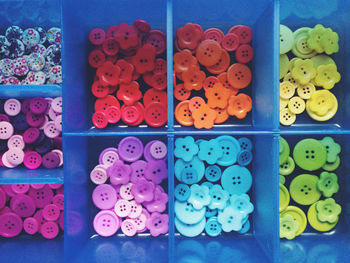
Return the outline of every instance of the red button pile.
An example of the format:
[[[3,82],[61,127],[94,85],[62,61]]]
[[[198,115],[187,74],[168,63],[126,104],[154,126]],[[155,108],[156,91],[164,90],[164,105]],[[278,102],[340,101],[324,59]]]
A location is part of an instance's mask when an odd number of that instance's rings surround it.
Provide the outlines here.
[[[202,26],[196,24],[188,23],[183,27],[179,28],[176,33],[175,46],[178,52],[174,56],[174,97],[181,102],[177,104],[175,111],[175,118],[181,125],[188,126],[194,125],[197,129],[204,128],[210,129],[215,124],[224,123],[230,116],[234,116],[242,120],[252,108],[252,100],[247,94],[237,94],[240,90],[249,86],[252,78],[251,70],[246,64],[252,60],[253,56],[253,50],[250,44],[253,36],[252,30],[247,26],[240,25],[230,28],[226,35],[219,29],[215,28],[210,28],[203,32]],[[207,101],[202,98],[203,94],[202,87]]]
[[[150,126],[155,127],[162,127],[167,121],[167,96],[166,89],[167,85],[166,68],[166,62],[163,58],[166,47],[166,37],[164,33],[158,30],[152,30],[149,24],[145,21],[141,20],[136,20],[133,25],[122,23],[117,26],[113,24],[106,32],[102,29],[98,28],[93,29],[89,34],[89,38],[94,47],[88,58],[90,66],[96,69],[96,75],[91,89],[93,94],[97,99],[95,103],[95,111],[92,117],[93,124],[98,128],[104,128],[109,124],[115,124],[121,120],[126,124],[130,126],[136,126],[140,124],[144,121]]]

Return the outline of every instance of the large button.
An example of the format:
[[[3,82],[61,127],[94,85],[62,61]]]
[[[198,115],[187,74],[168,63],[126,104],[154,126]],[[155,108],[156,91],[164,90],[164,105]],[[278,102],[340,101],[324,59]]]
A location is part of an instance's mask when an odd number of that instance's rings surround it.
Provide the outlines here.
[[[138,203],[149,202],[153,200],[154,196],[154,191],[155,187],[154,183],[149,181],[144,178],[140,178],[134,182],[131,188],[131,192],[137,202]]]
[[[229,98],[231,94],[230,90],[224,87],[223,86],[220,82],[216,83],[215,83],[213,87],[205,91],[205,96],[207,97],[208,101],[207,103],[209,107],[214,108],[218,107],[219,108],[224,109],[227,107],[228,101]]]
[[[120,221],[113,211],[109,211],[103,210],[98,213],[95,217],[93,222],[94,228],[97,233],[102,236],[111,236],[115,234],[119,228],[120,226]]]
[[[319,178],[316,176],[308,174],[301,174],[294,178],[291,183],[289,188],[290,194],[293,200],[297,203],[303,205],[310,205],[314,203],[319,200],[321,196],[321,192],[317,189],[317,185]]]
[[[322,222],[334,223],[338,221],[341,210],[342,210],[340,205],[336,203],[334,199],[332,198],[326,198],[328,199],[318,201],[316,204],[317,218]]]
[[[160,184],[162,181],[168,177],[168,172],[165,160],[158,160],[154,161],[150,161],[146,169],[145,176],[146,179],[150,180],[156,184]]]
[[[303,233],[307,225],[307,219],[305,214],[300,208],[293,206],[288,206],[287,208],[280,213],[280,217],[283,217],[288,214],[292,216],[294,220],[298,222],[299,226],[299,230],[296,232],[296,236],[298,236],[302,233]]]
[[[219,43],[213,40],[203,40],[199,45],[196,51],[196,56],[198,60],[199,63],[205,66],[212,66],[218,62],[221,57],[222,51],[222,49]]]
[[[286,238],[289,240],[293,239],[300,228],[298,221],[294,220],[294,218],[289,214],[285,214],[284,216],[280,216],[280,238]]]
[[[165,106],[162,103],[154,102],[146,106],[144,116],[146,123],[152,127],[160,127],[164,125],[167,121],[167,110]]]
[[[281,183],[280,182],[279,189],[279,212],[281,212],[286,209],[289,204],[290,200],[290,196],[288,191],[286,187]]]
[[[183,202],[175,201],[174,209],[175,211],[176,217],[182,222],[186,224],[196,224],[200,222],[204,217],[205,219],[205,213],[206,209],[204,207],[198,210],[194,208],[192,204],[188,202]]]
[[[293,33],[294,41],[292,49],[293,54],[298,57],[301,58],[310,58],[316,55],[316,51],[310,48],[307,43],[308,38],[308,32],[309,32],[311,28],[305,27],[301,27],[303,28],[300,28],[294,32]]]
[[[234,88],[241,89],[246,87],[251,83],[252,75],[251,71],[248,66],[239,63],[235,63],[231,65],[227,71],[227,78],[229,82]]]
[[[156,51],[155,47],[149,44],[145,44],[145,45],[138,49],[136,55],[132,57],[132,63],[135,67],[136,71],[141,74],[142,74],[148,71],[152,71],[154,69],[155,65],[155,61]]]
[[[124,160],[129,162],[133,162],[137,160],[142,156],[143,152],[143,145],[141,141],[138,138],[129,136],[131,137],[126,137],[119,142],[118,147],[118,152],[120,157]]]
[[[247,168],[239,166],[240,165],[234,165],[225,169],[222,175],[221,179],[221,183],[224,189],[225,190],[229,192],[231,194],[240,194],[248,192],[252,184],[252,177],[250,172]]]
[[[182,176],[181,176],[184,169],[193,168],[196,170],[197,177],[197,181],[194,183],[198,183],[203,177],[205,172],[205,167],[204,162],[200,160],[197,156],[193,156],[195,157],[191,160],[192,161],[186,162],[181,159],[176,160],[174,168],[175,175],[177,179],[181,182],[182,182]]]
[[[150,103],[157,102],[163,104],[165,107],[167,104],[167,93],[164,91],[160,91],[153,88],[151,88],[146,91],[143,97],[143,103],[146,108]],[[174,91],[174,96],[176,96],[176,87]]]
[[[150,230],[150,234],[155,237],[161,235],[159,234],[164,234],[168,233],[168,220],[169,222],[168,215],[166,214],[161,214],[157,212],[153,212],[155,213],[152,213],[150,218],[147,220],[146,225],[149,230]]]
[[[326,162],[327,154],[326,149],[323,144],[319,141],[315,139],[305,139],[298,142],[294,148],[293,155],[296,164],[303,169],[309,171],[314,171],[322,167]]]
[[[32,216],[35,212],[36,209],[35,204],[33,200],[30,196],[22,194],[19,194],[11,198],[10,205],[10,207],[13,212],[22,217],[28,217]]]
[[[175,141],[175,148],[174,153],[175,157],[183,159],[186,162],[188,162],[192,160],[194,156],[198,153],[199,149],[198,145],[195,142],[192,136],[187,136],[184,138],[177,138]]]
[[[211,129],[213,126],[215,122],[216,116],[216,111],[212,109],[206,104],[204,104],[198,109],[193,112],[192,116],[194,120],[194,124],[195,128],[200,129],[204,128],[209,129]]]
[[[142,94],[140,90],[139,91],[139,86],[138,82],[134,81],[130,82],[132,83],[125,84],[121,84],[117,92],[117,97],[118,99],[123,101],[126,105],[133,105],[134,103],[142,98]]]
[[[338,104],[337,99],[330,91],[326,90],[317,90],[311,94],[310,99],[307,101],[306,106],[306,110],[309,116],[315,120],[320,121],[326,121],[332,118],[336,113],[338,108]]]
[[[210,66],[207,67],[207,69],[210,73],[214,74],[218,74],[222,73],[226,71],[230,64],[230,57],[228,53],[225,49],[222,49],[221,57],[220,58],[214,65]],[[243,63],[242,61],[248,61],[249,58],[250,60],[250,57],[246,56],[252,54],[252,50],[251,53],[246,53],[247,50],[244,50],[243,48],[239,49],[236,50],[236,56],[240,57],[237,60],[238,62]]]
[[[14,237],[20,234],[22,230],[23,226],[22,220],[21,219],[17,214],[10,212],[9,213],[5,213],[1,215],[0,216],[0,233],[2,236],[10,238],[10,237]]]
[[[286,26],[281,24],[280,27],[280,54],[284,54],[289,52],[292,48],[294,41],[293,32]]]
[[[318,213],[316,209],[317,204],[319,202],[317,202],[313,204],[312,204],[308,210],[307,215],[308,221],[312,228],[313,228],[318,231],[322,232],[326,232],[331,230],[332,229],[337,225],[338,221],[338,218],[334,223],[324,222],[320,221],[318,218]]]
[[[239,143],[234,137],[230,136],[220,136],[216,139],[223,153],[221,157],[217,159],[217,163],[222,166],[229,166],[233,164],[237,161],[237,156],[240,151],[240,147],[241,148]]]
[[[176,215],[174,223],[177,230],[182,235],[188,237],[194,237],[199,235],[204,231],[206,224],[206,219],[205,217],[201,218],[201,219],[198,223],[194,224],[189,224],[182,222]]]
[[[115,189],[110,185],[105,184],[101,184],[96,187],[93,192],[92,197],[95,206],[101,209],[110,209],[113,207],[117,200],[117,195]]]

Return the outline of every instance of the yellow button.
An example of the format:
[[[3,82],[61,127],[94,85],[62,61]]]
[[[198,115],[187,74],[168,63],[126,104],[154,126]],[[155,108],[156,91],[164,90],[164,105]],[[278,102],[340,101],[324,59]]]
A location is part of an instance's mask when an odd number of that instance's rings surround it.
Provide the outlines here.
[[[300,58],[296,57],[295,57],[291,59],[289,65],[289,70],[290,72],[293,68],[294,64],[295,61],[300,60],[302,60]]]
[[[305,213],[299,208],[295,206],[288,206],[284,211],[280,213],[280,217],[282,217],[287,214],[289,214],[299,223],[300,227],[301,228],[297,231],[296,236],[300,235],[305,230],[307,223],[307,219]]]
[[[313,62],[315,68],[317,69],[318,66],[322,65],[335,64],[335,62],[330,56],[324,55],[318,55],[311,58],[311,59]]]
[[[288,104],[289,100],[287,99],[280,98],[280,111],[284,109]]]
[[[284,125],[288,126],[292,124],[296,121],[296,115],[293,113],[287,108],[286,108],[281,111],[280,112],[280,122],[283,126]]]
[[[330,119],[336,114],[338,107],[338,103],[336,98],[330,91],[326,90],[318,90],[311,94],[310,100],[307,101],[306,106],[306,110],[309,116],[315,120],[320,121],[326,121]]]
[[[293,65],[293,69],[291,71],[291,76],[301,84],[304,85],[308,83],[311,79],[315,78],[316,74],[316,70],[313,65],[313,63],[311,59],[307,59],[303,60],[296,60]]]
[[[280,83],[280,98],[284,99],[288,99],[292,97],[294,95],[296,87],[292,83],[288,81],[283,81],[285,82]]]
[[[315,83],[317,86],[321,86],[326,89],[332,89],[336,83],[340,82],[341,77],[339,73],[335,64],[329,64],[327,65],[321,65],[317,67],[317,74],[315,78]]]
[[[280,57],[280,79],[281,79],[288,73],[289,67],[289,61],[290,63],[288,56],[285,54],[281,54]]]
[[[301,114],[305,109],[305,101],[299,97],[297,96],[295,96],[290,99],[288,103],[288,107],[291,112],[295,114]]]
[[[287,81],[291,82],[297,89],[300,85],[299,82],[293,78],[290,72],[284,76],[283,81]]]
[[[303,99],[310,99],[312,93],[316,91],[316,89],[314,85],[311,82],[307,84],[299,87],[297,88],[297,92],[298,96],[302,98]]]

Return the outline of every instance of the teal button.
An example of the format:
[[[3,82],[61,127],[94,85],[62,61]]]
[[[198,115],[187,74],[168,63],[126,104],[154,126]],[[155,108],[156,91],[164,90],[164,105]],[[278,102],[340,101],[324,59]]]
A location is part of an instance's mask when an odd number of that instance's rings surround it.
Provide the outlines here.
[[[190,196],[188,199],[188,202],[192,204],[194,208],[198,210],[203,208],[205,206],[209,205],[211,198],[209,194],[209,188],[206,186],[201,186],[197,184],[193,184],[190,188],[191,191]]]
[[[235,195],[235,194],[230,197],[230,203],[233,208],[244,215],[242,216],[245,217],[249,215],[249,214],[253,212],[254,208],[253,204],[250,201],[250,199],[248,195],[247,194]]]
[[[174,194],[176,199],[181,202],[187,201],[190,195],[190,189],[188,185],[184,184],[178,184],[175,189],[175,194]]]
[[[247,233],[249,231],[250,227],[250,222],[248,219],[243,225],[241,230],[238,231],[238,233],[243,234]]]
[[[208,205],[206,208],[205,217],[209,218],[210,217],[216,216],[218,212],[218,209],[210,209]]]
[[[190,185],[195,183],[198,182],[198,177],[196,169],[192,167],[187,167],[182,170],[181,177],[181,181],[186,184],[188,184]]]
[[[205,186],[207,186],[210,190],[213,186],[213,183],[209,182],[204,182],[200,185]]]
[[[248,192],[251,187],[252,183],[252,177],[250,171],[246,168],[238,165],[234,165],[225,169],[222,175],[221,180],[221,185],[222,185],[224,190],[225,190],[230,194],[242,194]]]
[[[234,164],[237,160],[238,153],[240,152],[241,148],[240,144],[239,143],[234,137],[230,136],[220,136],[216,138],[217,142],[220,147],[222,152],[222,157],[221,157],[217,160],[217,164],[223,166],[229,166]]]
[[[196,224],[202,220],[205,216],[205,212],[206,210],[203,206],[203,208],[199,210],[195,209],[191,203],[187,202],[188,201],[184,202],[175,201],[174,210],[176,215],[183,223],[188,224]]]
[[[190,136],[186,136],[185,138],[177,138],[175,141],[175,146],[174,153],[175,157],[180,158],[186,162],[188,162],[192,160],[194,156],[198,153],[199,149],[198,145],[195,143],[194,138]]]
[[[204,231],[206,224],[206,219],[204,216],[198,223],[194,224],[187,224],[183,222],[177,217],[176,216],[174,221],[177,231],[182,235],[188,237],[194,237],[199,235]]]
[[[230,206],[228,206],[223,210],[219,211],[218,216],[218,220],[219,222],[222,226],[222,230],[225,232],[237,231],[241,230],[242,226],[242,221],[244,217],[243,214],[242,214]]]
[[[198,183],[203,177],[205,172],[205,166],[203,161],[199,160],[200,159],[196,156],[194,156],[194,157],[190,162],[186,162],[181,159],[177,159],[175,163],[174,170],[176,178],[181,182],[182,182],[182,173],[183,169],[192,168],[196,169],[197,173],[197,181],[194,183]]]
[[[209,194],[211,198],[211,203],[210,201],[209,208],[212,209],[217,209],[221,210],[225,208],[228,200],[229,198],[229,193],[222,189],[223,188],[219,185],[215,185],[209,190]]]
[[[237,160],[238,164],[242,166],[246,166],[250,164],[253,158],[252,152],[247,150],[243,150],[238,153],[238,155]]]
[[[250,139],[245,137],[241,137],[243,138],[239,138],[238,141],[240,145],[241,150],[245,150],[252,151],[252,143]]]
[[[215,237],[221,234],[222,230],[222,228],[220,224],[217,219],[217,217],[212,217],[207,220],[205,228],[206,233],[210,236]]]
[[[198,156],[200,160],[205,161],[209,164],[211,165],[216,163],[218,160],[223,154],[223,152],[220,147],[216,139],[211,139],[213,140],[206,141],[202,141],[199,145],[199,149]]]
[[[210,165],[212,166],[208,166],[205,171],[205,177],[208,181],[212,182],[216,182],[220,180],[222,172],[221,171],[220,167],[219,167],[216,165]]]

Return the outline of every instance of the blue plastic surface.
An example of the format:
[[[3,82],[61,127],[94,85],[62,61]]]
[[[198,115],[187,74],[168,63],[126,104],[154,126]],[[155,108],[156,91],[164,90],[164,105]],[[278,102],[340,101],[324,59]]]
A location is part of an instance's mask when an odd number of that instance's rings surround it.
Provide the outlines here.
[[[248,1],[228,0],[156,0],[152,1],[140,0],[62,0],[63,68],[63,86],[64,106],[63,133],[65,184],[65,237],[52,241],[26,235],[10,240],[0,239],[1,261],[10,262],[109,262],[266,262],[342,262],[350,253],[350,209],[350,162],[350,136],[350,99],[349,84],[350,68],[346,65],[350,57],[348,44],[350,37],[350,4],[344,0],[293,0],[252,0]],[[86,62],[91,46],[88,41],[88,32],[95,27],[105,28],[124,22],[131,23],[137,19],[143,19],[149,22],[154,29],[159,29],[167,33],[168,126],[161,128],[114,126],[102,131],[92,128],[91,118],[94,100],[90,90],[94,72]],[[240,120],[231,117],[227,124],[218,126],[209,131],[180,127],[173,116],[174,108],[172,75],[173,39],[177,29],[188,22],[198,23],[204,28],[217,27],[226,32],[232,25],[243,24],[251,26],[254,32],[253,45],[255,55],[252,62],[253,82],[244,92],[252,95],[253,109],[246,119]],[[255,209],[250,219],[250,229],[243,235],[226,233],[214,238],[204,235],[193,238],[185,238],[175,232],[174,219],[174,138],[191,134],[196,139],[207,139],[227,134],[251,139],[253,147],[253,159],[249,166],[253,175],[253,185],[249,193]],[[154,238],[148,235],[141,235],[130,238],[119,234],[109,239],[96,236],[91,224],[96,211],[91,200],[92,185],[88,175],[98,157],[98,153],[106,146],[115,146],[122,136],[138,135],[142,140],[147,141],[156,137],[168,143],[168,191],[169,235]],[[324,235],[307,228],[304,234],[291,241],[279,241],[279,200],[278,193],[279,149],[278,136],[281,132],[287,139],[296,140],[304,136],[319,138],[326,134],[333,134],[342,145],[339,199],[344,211],[335,230]],[[333,119],[325,123],[317,123],[306,117],[300,117],[292,127],[279,127],[279,37],[279,20],[293,29],[303,26],[314,26],[317,22],[331,27],[340,35],[340,51],[334,58],[342,75],[342,80],[334,90],[340,105],[339,110]],[[18,24],[24,27],[40,25],[45,27],[56,26],[61,22],[60,0],[0,0],[0,29],[13,24]],[[42,183],[61,182],[63,170],[33,172],[25,170],[0,169],[0,183]],[[12,97],[55,96],[60,94],[60,86],[0,86],[0,98]]]

